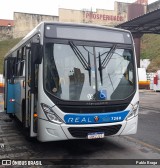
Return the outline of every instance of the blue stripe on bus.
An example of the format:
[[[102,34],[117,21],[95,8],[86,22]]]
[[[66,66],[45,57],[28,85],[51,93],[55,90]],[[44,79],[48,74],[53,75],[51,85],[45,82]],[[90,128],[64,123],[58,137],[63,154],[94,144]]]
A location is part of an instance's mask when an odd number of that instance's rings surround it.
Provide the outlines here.
[[[129,109],[128,111],[124,111],[105,113],[97,113],[87,114],[89,113],[85,114],[66,114],[64,117],[64,121],[65,119],[66,124],[94,124],[107,123],[120,122],[124,120],[128,114],[129,113]]]
[[[14,92],[15,94],[14,89],[14,84],[10,84],[8,81],[7,95],[7,113],[15,113],[15,102],[13,101],[11,101],[11,99],[15,99],[15,95]]]

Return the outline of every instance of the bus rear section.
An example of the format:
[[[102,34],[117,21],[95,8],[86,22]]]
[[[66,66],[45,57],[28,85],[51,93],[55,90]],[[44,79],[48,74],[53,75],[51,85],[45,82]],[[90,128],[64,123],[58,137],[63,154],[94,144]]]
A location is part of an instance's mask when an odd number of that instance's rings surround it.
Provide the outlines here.
[[[24,45],[30,43],[30,47],[26,47],[28,55],[24,60],[25,64],[24,80],[25,88],[23,99],[25,102],[25,117],[21,121],[30,131],[30,136],[35,137],[40,141],[55,141],[71,139],[90,139],[103,138],[109,136],[135,134],[137,130],[138,117],[139,99],[137,80],[137,73],[135,53],[133,40],[130,32],[118,29],[111,28],[107,28],[103,26],[94,26],[92,25],[44,22],[38,26],[39,42],[34,40],[26,40]],[[27,95],[29,92],[29,102]],[[27,81],[30,81],[29,86]],[[31,36],[35,37],[35,34]]]

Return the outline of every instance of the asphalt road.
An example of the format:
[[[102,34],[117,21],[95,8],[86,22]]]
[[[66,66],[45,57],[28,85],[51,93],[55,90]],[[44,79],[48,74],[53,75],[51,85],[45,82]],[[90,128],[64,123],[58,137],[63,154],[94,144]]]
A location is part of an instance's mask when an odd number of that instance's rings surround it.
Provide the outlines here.
[[[47,167],[63,167],[67,165],[66,167],[108,167],[113,168],[117,167],[116,164],[120,164],[122,163],[121,168],[130,168],[135,167],[139,168],[141,165],[125,165],[128,164],[132,164],[132,162],[141,161],[137,164],[142,164],[147,160],[154,161],[150,159],[158,159],[159,163],[160,163],[160,101],[160,93],[147,91],[140,91],[140,105],[139,118],[138,131],[136,135],[129,136],[107,137],[103,139],[93,140],[73,140],[56,142],[52,142],[42,143],[35,140],[31,142],[27,140],[14,120],[10,120],[8,116],[3,113],[0,113],[0,159],[20,159],[25,160],[27,159],[42,160],[42,161],[43,165],[48,164],[52,166],[45,166]],[[65,165],[60,166],[53,165],[57,159],[61,159],[56,163],[62,162],[61,163]],[[116,165],[106,165],[106,163],[110,159],[118,159],[113,161],[111,160],[111,164],[115,164]],[[155,167],[160,167],[160,165],[155,166],[149,165],[142,165],[146,168]],[[78,165],[69,165],[74,163],[72,162],[80,164]],[[26,166],[29,167],[42,167],[40,166]],[[65,158],[66,159],[71,159],[66,162]],[[44,159],[51,159],[49,160],[43,160]],[[120,159],[126,159],[124,160],[118,160]],[[21,166],[15,166],[18,167],[23,167]]]
[[[155,148],[159,148],[160,150],[160,92],[146,91],[141,91],[140,94],[140,103],[139,118],[138,122],[139,121],[137,134],[131,137],[133,137],[151,145],[155,146]]]

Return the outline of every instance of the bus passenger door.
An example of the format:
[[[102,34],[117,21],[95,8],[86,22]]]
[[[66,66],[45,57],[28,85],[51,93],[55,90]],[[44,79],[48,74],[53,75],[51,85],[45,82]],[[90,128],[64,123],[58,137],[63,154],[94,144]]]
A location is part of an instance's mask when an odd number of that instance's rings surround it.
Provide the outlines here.
[[[32,137],[36,137],[37,135],[35,128],[34,122],[34,118],[35,108],[36,110],[35,106],[36,102],[35,101],[35,94],[31,93],[31,87],[32,83],[31,74],[31,49],[32,48],[28,47],[26,55],[26,72],[25,70],[26,75],[25,82],[26,80],[25,88],[26,92],[25,93],[26,100],[25,102],[26,106],[25,110],[26,108],[25,118],[24,116],[25,120],[25,126],[28,127],[29,130],[28,134],[29,134],[28,136]]]
[[[4,94],[4,107],[6,111],[7,114],[15,114],[15,100],[14,87],[13,70],[14,58],[12,57],[8,57],[10,58],[6,59],[4,63],[5,63],[4,77],[5,79],[5,85],[4,89],[5,87]]]

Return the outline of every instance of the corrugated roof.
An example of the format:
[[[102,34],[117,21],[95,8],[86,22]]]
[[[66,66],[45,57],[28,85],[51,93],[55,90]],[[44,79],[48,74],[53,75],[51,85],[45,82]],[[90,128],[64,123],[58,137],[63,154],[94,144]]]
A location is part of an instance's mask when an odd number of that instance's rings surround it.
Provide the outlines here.
[[[11,25],[9,26],[14,26],[14,22],[15,21],[11,20],[0,19],[0,26],[6,26]]]
[[[133,33],[136,34],[140,33],[144,34],[145,33],[149,33],[160,34],[160,9],[158,9],[153,11],[138,17],[123,23],[116,26],[116,27],[124,29],[129,30]]]

